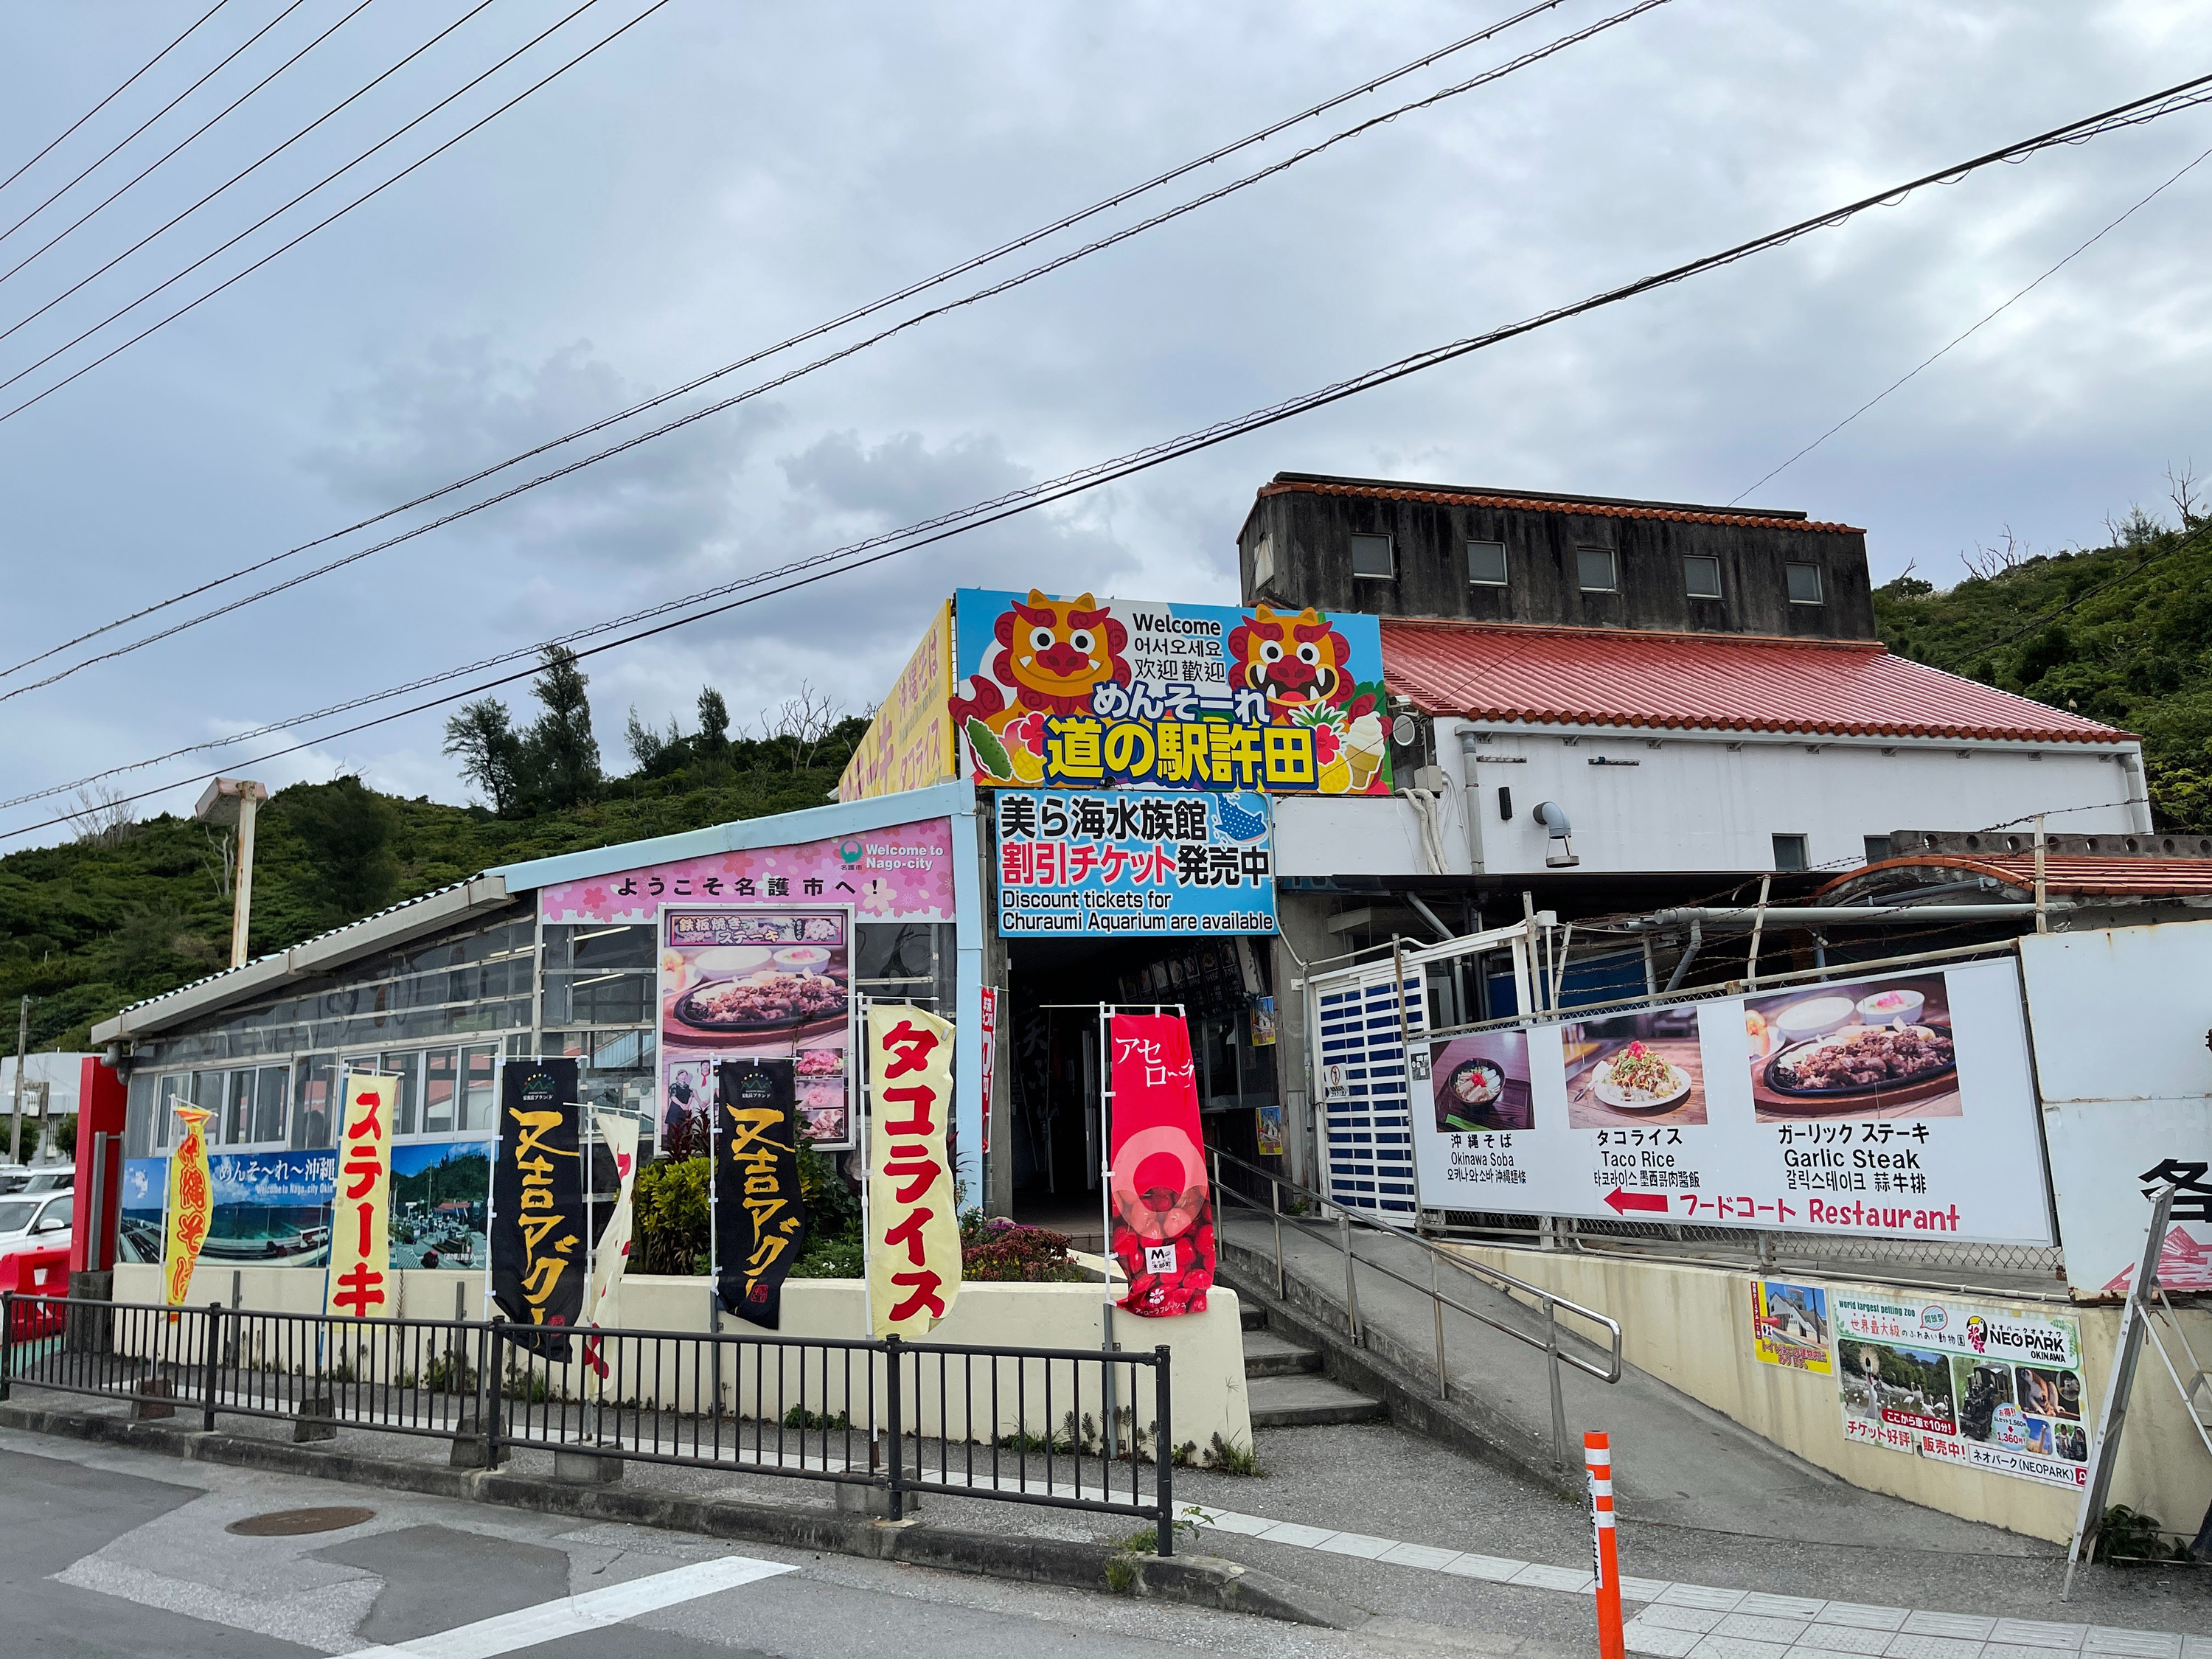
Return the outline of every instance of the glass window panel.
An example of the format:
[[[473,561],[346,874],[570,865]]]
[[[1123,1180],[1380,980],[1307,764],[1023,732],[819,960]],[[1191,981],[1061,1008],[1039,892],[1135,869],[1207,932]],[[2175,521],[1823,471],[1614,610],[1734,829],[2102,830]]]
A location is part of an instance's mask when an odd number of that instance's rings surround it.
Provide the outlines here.
[[[1825,603],[1821,569],[1818,565],[1808,563],[1790,563],[1786,567],[1789,600],[1793,604],[1816,605]]]
[[[393,1133],[405,1136],[416,1133],[419,1092],[420,1051],[395,1054],[387,1052],[381,1056],[380,1070],[396,1075],[398,1080]]]
[[[252,1138],[253,1102],[256,1073],[249,1070],[240,1070],[230,1074],[228,1103],[224,1115],[222,1139],[225,1144],[240,1145]]]
[[[1506,549],[1501,542],[1469,541],[1467,544],[1468,579],[1471,584],[1488,586],[1505,586],[1508,581]]]
[[[1720,561],[1716,557],[1703,556],[1689,556],[1682,561],[1687,597],[1717,599],[1723,597]]]
[[[447,1133],[455,1128],[459,1059],[457,1049],[434,1049],[423,1056],[422,1129],[425,1133]]]
[[[127,1092],[124,1156],[127,1158],[141,1158],[149,1156],[153,1146],[157,1079],[152,1073],[135,1073],[130,1078]]]
[[[1587,592],[1607,592],[1617,591],[1616,557],[1612,549],[1583,547],[1577,550],[1578,583],[1581,591]]]
[[[1774,867],[1778,872],[1803,871],[1808,867],[1808,837],[1802,834],[1775,834],[1772,837]]]
[[[575,1023],[612,1025],[641,1024],[650,1018],[653,980],[650,975],[625,972],[599,972],[570,975],[568,1019]],[[549,985],[549,1003],[552,1000]]]
[[[1350,538],[1352,573],[1356,577],[1390,579],[1395,574],[1392,538],[1387,535],[1354,535]]]
[[[258,1142],[278,1142],[283,1139],[289,1071],[286,1066],[274,1066],[260,1067],[256,1075],[258,1079],[252,1139]]]
[[[496,1045],[468,1046],[461,1050],[461,1108],[456,1128],[467,1131],[488,1131],[495,1128],[496,1073],[498,1049]]]
[[[577,967],[614,968],[647,968],[655,964],[654,926],[647,924],[605,927],[579,927],[569,929],[567,962]],[[549,963],[559,960],[549,947]]]
[[[304,1057],[296,1063],[290,1142],[295,1149],[315,1149],[331,1146],[332,1132],[331,1116],[335,1097],[337,1060],[332,1054],[321,1054]]]

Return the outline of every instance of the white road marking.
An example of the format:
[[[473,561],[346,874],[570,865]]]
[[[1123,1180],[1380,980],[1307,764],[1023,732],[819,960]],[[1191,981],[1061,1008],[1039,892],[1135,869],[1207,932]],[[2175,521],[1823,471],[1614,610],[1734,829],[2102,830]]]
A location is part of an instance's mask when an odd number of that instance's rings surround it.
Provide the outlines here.
[[[346,1659],[489,1659],[589,1631],[615,1626],[648,1613],[797,1570],[795,1566],[733,1556],[683,1566],[584,1594],[547,1602],[394,1645],[374,1645],[356,1650]]]

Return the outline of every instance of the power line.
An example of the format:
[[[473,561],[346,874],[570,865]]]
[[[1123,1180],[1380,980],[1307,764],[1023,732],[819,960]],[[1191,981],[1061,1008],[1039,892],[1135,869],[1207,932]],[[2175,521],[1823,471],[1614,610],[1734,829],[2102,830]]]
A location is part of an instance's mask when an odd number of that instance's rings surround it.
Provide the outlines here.
[[[1543,59],[1667,2],[1638,0],[1630,8],[1466,81],[1330,135],[1282,160],[1001,281],[922,311],[725,398],[509,487],[437,518],[154,631],[123,646],[85,658],[42,678],[0,692],[0,702],[46,687],[333,572],[765,394],[939,316],[994,297],[1220,199],[1407,113],[1474,88]],[[2,672],[0,678],[65,647],[58,646]]]
[[[228,0],[216,0],[216,3],[137,70],[35,155],[20,165],[4,179],[0,179],[0,190],[4,190],[9,184],[44,158],[163,59],[225,5]]]
[[[358,100],[362,96],[483,11],[492,0],[480,0],[476,6],[322,115],[72,286],[0,332],[0,340],[9,337],[191,216]],[[366,7],[371,0],[362,1],[241,97],[9,270],[0,273],[0,283],[4,283],[89,220],[214,125]]]
[[[1875,407],[2025,297],[2212,155],[2212,149],[2206,149],[2024,287],[1939,349],[1728,501],[1730,507],[1740,502]]]
[[[744,368],[865,318],[1060,232],[1443,59],[1561,4],[1565,0],[1540,0],[1511,16],[1310,106],[945,269],[585,426],[368,518],[201,583],[119,617],[0,671],[0,678],[171,605],[483,481],[507,468],[629,419]]]
[[[304,3],[306,0],[294,1],[229,54],[179,93],[137,128],[4,231],[0,231],[0,242],[6,240],[154,125],[169,111],[250,48],[253,44]]]
[[[361,206],[520,102],[668,3],[656,2],[601,41],[373,189],[188,303],[0,416],[0,421],[12,418],[191,311]],[[576,9],[468,82],[337,170],[128,304],[0,382],[0,389],[12,386],[106,328],[264,227],[459,98],[599,1],[584,0]]]
[[[1954,183],[1997,162],[2017,163],[2045,149],[2079,143],[2212,101],[2210,74],[1949,167],[1716,252],[1496,329],[1413,354],[1346,380],[914,526],[800,560],[621,618],[592,625],[477,665],[486,667],[734,593],[740,597],[577,652],[580,659],[620,647],[1024,514],[1498,344],[1781,246],[1936,184]],[[231,765],[253,765],[486,691],[536,672],[527,669]],[[137,763],[5,804],[22,804],[155,763]],[[356,702],[356,708],[477,670],[462,669]],[[216,775],[210,773],[117,799],[117,803],[144,799]],[[65,815],[0,833],[5,840],[70,820]],[[762,592],[742,594],[740,589],[781,582]]]

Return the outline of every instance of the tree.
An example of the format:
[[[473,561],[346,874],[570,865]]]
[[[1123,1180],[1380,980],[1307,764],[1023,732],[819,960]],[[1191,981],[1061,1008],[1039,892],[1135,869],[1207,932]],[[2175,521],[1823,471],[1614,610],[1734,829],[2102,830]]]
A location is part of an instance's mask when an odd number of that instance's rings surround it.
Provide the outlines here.
[[[489,797],[494,812],[501,817],[514,815],[521,803],[522,741],[512,727],[510,713],[504,703],[490,697],[466,705],[447,722],[444,754],[460,759],[462,775]]]
[[[634,705],[629,708],[626,731],[626,743],[639,775],[653,776],[668,764],[679,759],[683,741],[676,721],[672,716],[665,736],[641,721]]]
[[[544,651],[544,669],[533,682],[532,692],[547,711],[532,725],[523,741],[525,795],[532,808],[567,809],[595,797],[601,781],[600,754],[593,734],[586,690],[589,680],[578,665],[576,654],[566,647],[553,646]]]
[[[398,824],[398,814],[388,799],[365,787],[358,777],[343,776],[325,784],[295,786],[279,794],[284,818],[306,846],[325,912],[348,921],[381,908],[391,901],[398,885],[400,867],[392,846]]]
[[[720,757],[727,747],[730,718],[726,705],[720,693],[710,685],[702,689],[697,701],[700,730],[697,747],[703,756]]]
[[[771,741],[788,742],[793,770],[797,771],[815,764],[817,753],[839,722],[836,705],[826,692],[817,691],[803,679],[798,694],[785,700],[773,711],[763,711],[760,720],[764,733]]]

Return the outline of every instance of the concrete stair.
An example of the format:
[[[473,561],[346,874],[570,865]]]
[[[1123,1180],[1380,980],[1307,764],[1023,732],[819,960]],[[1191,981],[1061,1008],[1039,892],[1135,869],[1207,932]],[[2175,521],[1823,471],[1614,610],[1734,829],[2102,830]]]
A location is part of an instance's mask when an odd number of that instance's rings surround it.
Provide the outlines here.
[[[1322,1357],[1317,1350],[1296,1344],[1267,1330],[1266,1310],[1246,1301],[1241,1308],[1249,1407],[1254,1430],[1320,1426],[1376,1420],[1388,1415],[1383,1402],[1321,1376]]]

